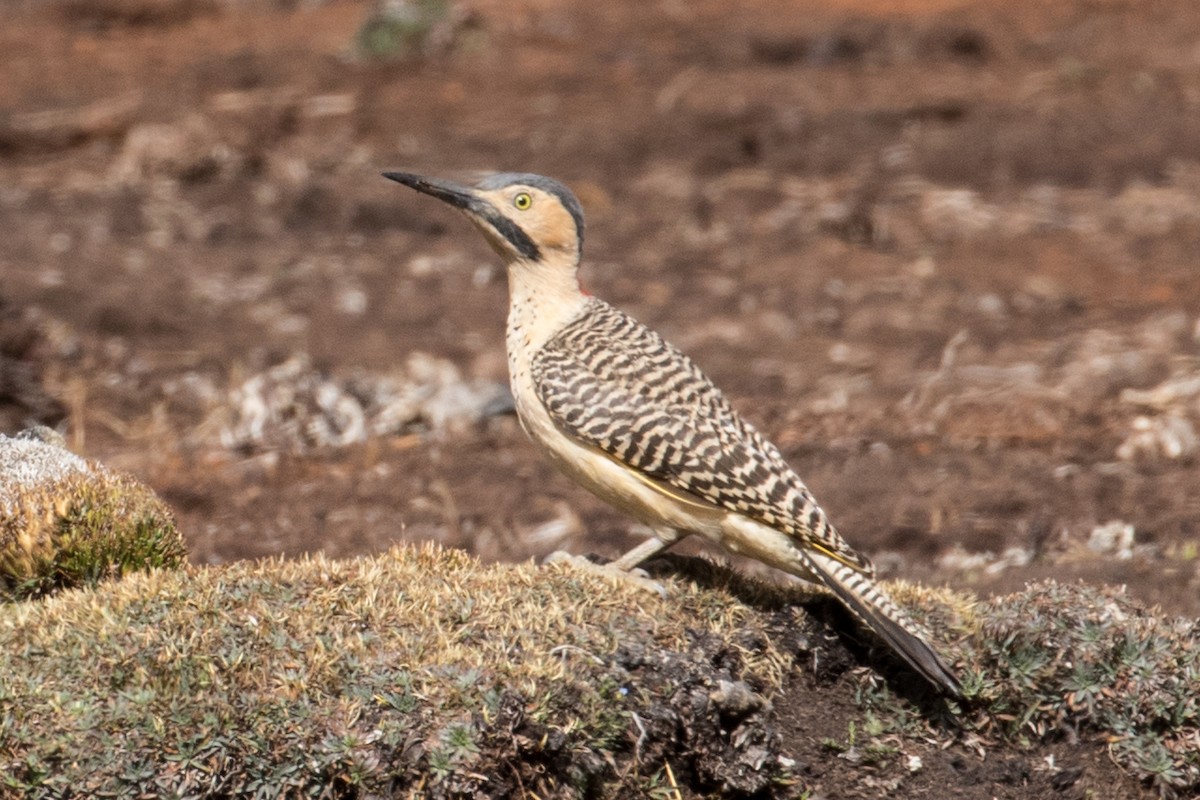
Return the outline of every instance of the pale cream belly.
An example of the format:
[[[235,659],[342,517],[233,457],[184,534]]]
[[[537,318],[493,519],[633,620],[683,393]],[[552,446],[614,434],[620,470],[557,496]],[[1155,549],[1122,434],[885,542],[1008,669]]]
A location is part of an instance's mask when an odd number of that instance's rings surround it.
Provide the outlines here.
[[[522,417],[527,432],[560,471],[600,498],[663,534],[663,538],[670,538],[669,528],[684,533],[698,533],[719,542],[725,510],[699,502],[689,502],[673,497],[648,479],[639,477],[596,449],[570,439],[546,420],[549,430]]]
[[[654,529],[658,537],[669,542],[691,533],[698,534],[729,551],[752,558],[801,577],[807,574],[799,548],[792,537],[750,518],[683,495],[669,487],[626,469],[599,450],[573,440],[559,429],[540,406],[533,409],[523,408],[518,403],[518,412],[525,430],[562,472],[603,500],[629,514]]]

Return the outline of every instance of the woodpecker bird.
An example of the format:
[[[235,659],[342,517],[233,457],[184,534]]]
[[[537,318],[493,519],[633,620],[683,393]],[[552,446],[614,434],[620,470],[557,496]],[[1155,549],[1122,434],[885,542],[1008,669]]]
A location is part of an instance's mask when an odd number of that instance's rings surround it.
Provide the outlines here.
[[[927,641],[925,634],[874,581],[874,567],[839,535],[798,475],[787,464],[777,448],[736,412],[723,395],[686,355],[630,316],[581,290],[577,276],[584,234],[583,210],[569,188],[540,175],[504,173],[490,176],[473,187],[413,174],[387,171],[384,176],[457,207],[474,223],[507,266],[510,300],[507,328],[507,352],[512,392],[521,424],[530,437],[563,472],[599,497],[646,523],[656,534],[609,565],[627,572],[688,534],[697,533],[727,549],[827,587],[858,618],[931,683],[952,696],[961,696],[960,682]]]

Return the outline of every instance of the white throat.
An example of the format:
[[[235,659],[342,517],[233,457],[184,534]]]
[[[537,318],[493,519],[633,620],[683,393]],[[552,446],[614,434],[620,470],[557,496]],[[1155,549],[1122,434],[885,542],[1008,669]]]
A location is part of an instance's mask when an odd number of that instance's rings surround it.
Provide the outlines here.
[[[581,314],[588,299],[579,288],[574,264],[566,263],[513,261],[508,264],[510,300],[506,340],[510,383],[519,416],[527,430],[537,439],[540,429],[553,427],[537,398],[531,372],[531,364],[538,351],[568,324]]]
[[[508,264],[510,304],[508,319],[508,347],[510,362],[515,349],[532,355],[580,313],[587,300],[579,286],[574,265],[543,260],[539,262],[513,261]]]

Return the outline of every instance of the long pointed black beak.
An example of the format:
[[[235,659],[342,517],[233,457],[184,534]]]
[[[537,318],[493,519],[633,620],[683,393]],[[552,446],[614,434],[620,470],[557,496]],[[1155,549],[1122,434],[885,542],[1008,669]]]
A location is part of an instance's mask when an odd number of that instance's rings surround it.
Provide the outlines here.
[[[471,188],[451,181],[400,172],[383,172],[383,176],[443,201],[468,213],[476,222],[484,225],[507,244],[516,255],[524,259],[536,261],[541,257],[541,251],[529,235],[510,219],[506,217],[489,201],[481,197]],[[504,257],[509,258],[493,240],[493,248]]]
[[[439,199],[457,208],[476,212],[480,212],[480,205],[483,201],[470,188],[451,181],[427,177],[409,173],[397,172],[384,172],[382,176]]]

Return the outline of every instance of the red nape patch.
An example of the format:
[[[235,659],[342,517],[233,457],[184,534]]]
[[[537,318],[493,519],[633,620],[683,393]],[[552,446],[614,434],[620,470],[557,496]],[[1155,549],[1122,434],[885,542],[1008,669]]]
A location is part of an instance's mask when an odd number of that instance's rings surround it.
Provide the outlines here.
[[[592,297],[593,293],[585,286],[580,282],[580,290],[582,294],[586,297]]]

